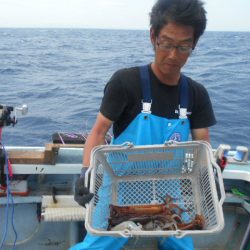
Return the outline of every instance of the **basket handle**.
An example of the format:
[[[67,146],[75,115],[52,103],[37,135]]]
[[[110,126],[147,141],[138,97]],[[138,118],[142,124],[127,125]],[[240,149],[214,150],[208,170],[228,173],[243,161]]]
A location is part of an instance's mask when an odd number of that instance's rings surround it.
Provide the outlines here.
[[[97,150],[98,152],[98,150],[104,146],[98,146],[96,147],[95,147],[92,149],[90,161],[90,165],[87,170],[85,174],[85,187],[89,189],[90,187],[90,178],[93,167],[93,156]]]
[[[101,146],[100,148],[102,149],[103,148],[115,148],[113,149],[119,148],[117,149],[122,148],[120,149],[126,148],[124,149],[134,147],[134,144],[131,142],[127,141],[121,144],[118,144],[104,145],[104,147]]]
[[[221,207],[224,202],[226,197],[226,196],[224,188],[224,185],[222,176],[220,167],[214,162],[216,161],[212,160],[212,164],[215,169],[216,169],[218,180],[220,191],[221,197],[219,203]]]
[[[85,183],[84,181],[85,187],[89,189],[90,187],[90,180],[92,169],[92,167],[89,167],[86,172],[85,175]]]
[[[221,197],[219,203],[221,209],[226,197],[223,180],[221,169],[216,162],[213,154],[211,145],[206,141],[201,141],[201,143],[205,145],[208,149],[210,156],[211,162],[213,167],[216,169],[217,177],[219,185]]]

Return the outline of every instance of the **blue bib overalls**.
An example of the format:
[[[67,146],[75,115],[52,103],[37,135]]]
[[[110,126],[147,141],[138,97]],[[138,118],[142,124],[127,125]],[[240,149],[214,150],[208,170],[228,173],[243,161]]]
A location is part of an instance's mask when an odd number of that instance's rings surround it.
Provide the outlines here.
[[[180,89],[180,100],[178,114],[179,112],[179,119],[168,119],[151,114],[151,105],[153,100],[151,98],[151,88],[148,65],[140,67],[140,72],[143,95],[142,110],[136,117],[120,135],[113,140],[113,144],[121,144],[127,141],[131,142],[135,145],[143,145],[162,144],[166,141],[170,140],[181,141],[187,141],[190,131],[190,124],[187,118],[188,92],[188,83],[185,76],[181,74]],[[106,236],[95,236],[87,234],[84,241],[69,249],[72,250],[120,250],[128,240],[127,238]],[[166,237],[168,238],[159,237],[158,249],[163,250],[189,250],[193,249],[193,242],[191,237],[184,237],[180,239],[176,239],[175,237]],[[106,199],[105,194],[105,190],[111,187],[107,177],[99,194],[99,197],[103,197],[103,200]],[[101,226],[105,227],[108,225],[103,225]]]

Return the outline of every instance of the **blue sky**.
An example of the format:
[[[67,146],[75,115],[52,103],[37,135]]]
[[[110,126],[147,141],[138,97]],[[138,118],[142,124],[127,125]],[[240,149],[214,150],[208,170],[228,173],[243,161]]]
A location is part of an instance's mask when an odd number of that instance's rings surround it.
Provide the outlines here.
[[[149,29],[149,21],[148,14],[156,0],[0,0],[0,27],[66,27],[89,28],[134,29]],[[208,14],[208,23],[207,30],[220,31],[250,31],[250,0],[203,0]]]

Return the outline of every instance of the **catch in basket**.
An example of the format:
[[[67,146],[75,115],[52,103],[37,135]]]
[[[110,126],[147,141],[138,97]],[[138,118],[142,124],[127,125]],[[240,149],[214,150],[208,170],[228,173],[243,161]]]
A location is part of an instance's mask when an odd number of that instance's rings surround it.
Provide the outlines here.
[[[224,229],[224,220],[222,206],[225,196],[221,172],[214,160],[210,144],[200,141],[191,142],[168,142],[162,145],[134,146],[130,144],[97,146],[91,153],[91,165],[86,176],[86,183],[90,183],[90,192],[94,193],[94,197],[87,207],[85,223],[86,229],[92,234],[104,236],[121,236],[125,237],[140,236],[172,236],[181,237],[188,235],[214,233]]]

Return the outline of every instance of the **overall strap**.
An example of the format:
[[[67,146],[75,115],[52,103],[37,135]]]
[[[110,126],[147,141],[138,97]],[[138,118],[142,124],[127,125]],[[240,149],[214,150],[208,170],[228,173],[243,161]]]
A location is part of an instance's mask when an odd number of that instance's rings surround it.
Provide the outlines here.
[[[152,105],[151,90],[150,78],[148,66],[149,65],[139,66],[140,72],[141,84],[143,96],[142,104],[143,104],[142,112],[147,113],[151,113],[151,103]],[[179,118],[186,118],[187,114],[188,101],[189,97],[188,88],[188,84],[187,77],[183,74],[181,74],[180,85],[180,97],[179,106],[180,104],[179,111]]]
[[[152,102],[151,93],[151,88],[149,72],[148,65],[144,65],[139,67],[140,71],[141,84],[143,97],[142,104],[143,104],[142,111],[142,112],[147,113],[151,113],[151,106]]]
[[[179,112],[179,118],[186,118],[187,116],[188,101],[189,97],[188,86],[188,81],[186,76],[182,74],[181,73],[180,90]]]

